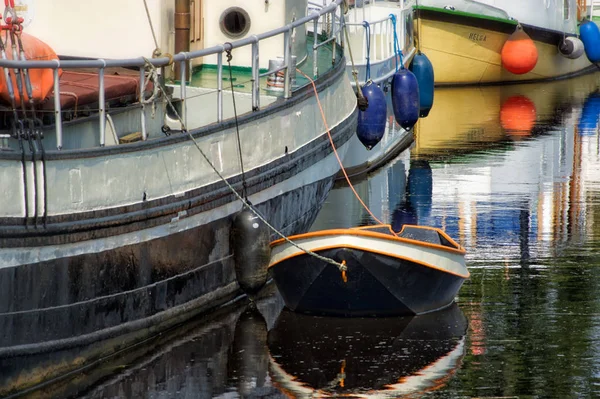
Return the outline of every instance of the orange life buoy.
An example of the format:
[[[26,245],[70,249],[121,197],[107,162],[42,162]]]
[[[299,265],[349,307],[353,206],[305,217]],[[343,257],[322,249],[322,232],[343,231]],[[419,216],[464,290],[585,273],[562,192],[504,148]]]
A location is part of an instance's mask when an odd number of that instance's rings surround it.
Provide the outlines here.
[[[35,103],[39,102],[45,99],[49,93],[53,88],[53,69],[28,69],[32,90],[32,96]],[[52,48],[47,44],[33,36],[24,33],[20,33],[26,60],[49,60],[58,59],[58,57]],[[0,98],[5,102],[10,104],[10,98],[4,74],[3,71],[0,75]],[[16,77],[13,69],[9,69],[9,74],[11,78],[16,102],[20,103],[20,95],[17,89],[16,81]],[[9,34],[9,39],[6,44],[7,52],[7,58],[12,59],[12,53],[10,50],[12,43]],[[26,90],[23,88],[25,100],[29,100]],[[59,77],[63,71],[59,69]]]

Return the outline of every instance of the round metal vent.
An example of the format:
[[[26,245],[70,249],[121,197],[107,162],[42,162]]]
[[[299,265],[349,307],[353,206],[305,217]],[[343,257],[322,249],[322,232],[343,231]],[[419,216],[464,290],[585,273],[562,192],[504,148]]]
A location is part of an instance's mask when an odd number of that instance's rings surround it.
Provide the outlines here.
[[[251,21],[248,13],[243,9],[239,7],[230,7],[221,14],[220,21],[220,27],[222,32],[227,36],[231,38],[238,38],[244,36],[249,30]]]

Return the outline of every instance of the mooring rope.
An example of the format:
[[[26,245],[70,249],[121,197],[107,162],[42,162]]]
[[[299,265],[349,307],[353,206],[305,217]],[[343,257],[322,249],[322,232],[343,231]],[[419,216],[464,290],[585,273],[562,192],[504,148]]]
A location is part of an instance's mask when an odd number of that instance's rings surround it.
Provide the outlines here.
[[[153,53],[153,57],[157,57],[161,55],[161,51],[158,42],[155,32],[148,6],[146,0],[143,0],[143,2],[145,9],[151,32],[155,46],[155,49]]]
[[[417,34],[414,38],[415,46],[417,50],[418,54],[421,54],[420,45],[420,38],[422,26],[421,15],[419,3],[419,0],[416,0],[416,17],[418,22],[417,25]]]
[[[185,132],[193,143],[201,155],[215,173],[225,184],[232,193],[257,217],[270,229],[288,243],[307,254],[332,265],[336,266],[340,271],[345,272],[347,269],[345,262],[340,263],[330,258],[322,256],[310,250],[303,248],[294,242],[267,221],[250,202],[243,198],[237,191],[217,169],[200,147],[198,143],[191,133],[188,130],[183,120],[172,103],[165,89],[160,81],[154,83],[159,85],[169,106],[181,124],[182,132]],[[155,67],[149,60],[145,59],[146,66],[151,69],[155,69]]]
[[[247,202],[248,201],[247,194],[247,188],[244,169],[242,152],[241,143],[237,113],[236,103],[235,98],[231,62],[232,58],[232,54],[231,52],[233,47],[231,43],[224,43],[229,45],[229,49],[225,51],[226,53],[229,70],[230,83],[232,98],[233,107],[235,123],[239,157],[240,161],[240,165],[242,181],[242,190],[243,196]]]
[[[308,76],[301,71],[302,70],[297,69],[298,72],[308,79],[312,86],[325,128],[327,132],[331,146],[332,146],[335,156],[339,164],[345,178],[349,186],[360,203],[363,207],[376,222],[380,224],[385,224],[377,218],[368,207],[360,197],[352,184],[340,158],[334,143],[327,123],[325,114],[321,103],[318,94],[314,81]]]
[[[32,119],[29,118],[27,108],[25,104],[25,92],[28,91],[29,101],[33,102],[30,83],[28,86],[26,79],[28,76],[25,69],[15,68],[13,71],[19,96],[19,101],[24,124],[28,127],[23,131],[31,154],[31,162],[33,170],[33,189],[34,204],[33,214],[34,226],[37,227],[38,221],[38,177],[36,157],[36,150],[34,142],[34,133],[35,127]],[[20,59],[18,54],[21,50],[24,57],[24,52],[20,38],[21,33],[10,30],[11,43],[13,59],[16,60]],[[33,111],[33,118],[35,118],[35,111]],[[19,35],[19,40],[16,39]]]
[[[394,44],[393,44],[395,56],[396,68],[396,72],[397,72],[399,68],[398,57],[400,57],[400,69],[404,69],[404,65],[402,51],[400,50],[399,41],[397,33],[397,22],[396,15],[392,14],[389,15],[389,16],[392,22],[393,30]]]
[[[365,82],[367,82],[371,79],[370,76],[370,65],[371,67],[370,60],[371,38],[371,34],[370,25],[367,21],[363,21],[363,26],[365,27],[366,41],[366,69]]]
[[[351,62],[352,68],[352,75],[354,79],[356,87],[357,93],[356,92],[358,106],[361,111],[365,111],[368,106],[368,100],[364,97],[358,78],[358,71],[355,66],[347,26],[343,13],[340,17],[346,39],[346,43]],[[345,7],[347,7],[347,0],[344,0]],[[347,8],[345,8],[345,12],[347,12]]]

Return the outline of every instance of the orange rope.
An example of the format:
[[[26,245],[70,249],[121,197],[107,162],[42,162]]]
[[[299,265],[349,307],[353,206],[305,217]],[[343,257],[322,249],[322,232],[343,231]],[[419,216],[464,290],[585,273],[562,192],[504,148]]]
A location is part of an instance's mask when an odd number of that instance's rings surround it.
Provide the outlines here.
[[[577,3],[577,20],[580,21],[581,21],[587,12],[587,1],[585,0],[578,0]]]
[[[385,224],[377,218],[363,201],[353,186],[346,172],[342,162],[339,156],[333,141],[330,130],[327,123],[324,111],[319,98],[316,86],[313,80],[299,69],[297,69],[297,73],[298,72],[310,81],[314,91],[319,109],[332,147],[335,155],[347,182],[349,186],[360,203],[363,207],[375,221],[379,224]]]

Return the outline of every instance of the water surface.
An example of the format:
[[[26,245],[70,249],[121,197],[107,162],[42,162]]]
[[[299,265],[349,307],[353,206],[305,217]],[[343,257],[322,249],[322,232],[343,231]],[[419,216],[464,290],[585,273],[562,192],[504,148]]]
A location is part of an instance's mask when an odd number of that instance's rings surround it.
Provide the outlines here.
[[[466,248],[471,277],[462,287],[457,302],[469,321],[465,352],[461,367],[445,385],[426,396],[438,398],[502,397],[517,398],[589,398],[600,397],[600,224],[600,141],[598,135],[598,119],[600,111],[599,79],[598,74],[575,79],[546,84],[437,90],[432,114],[417,125],[415,146],[387,167],[357,185],[377,217],[398,228],[405,223],[428,224],[443,228]],[[314,229],[370,223],[370,218],[345,187],[338,187],[330,196]]]

